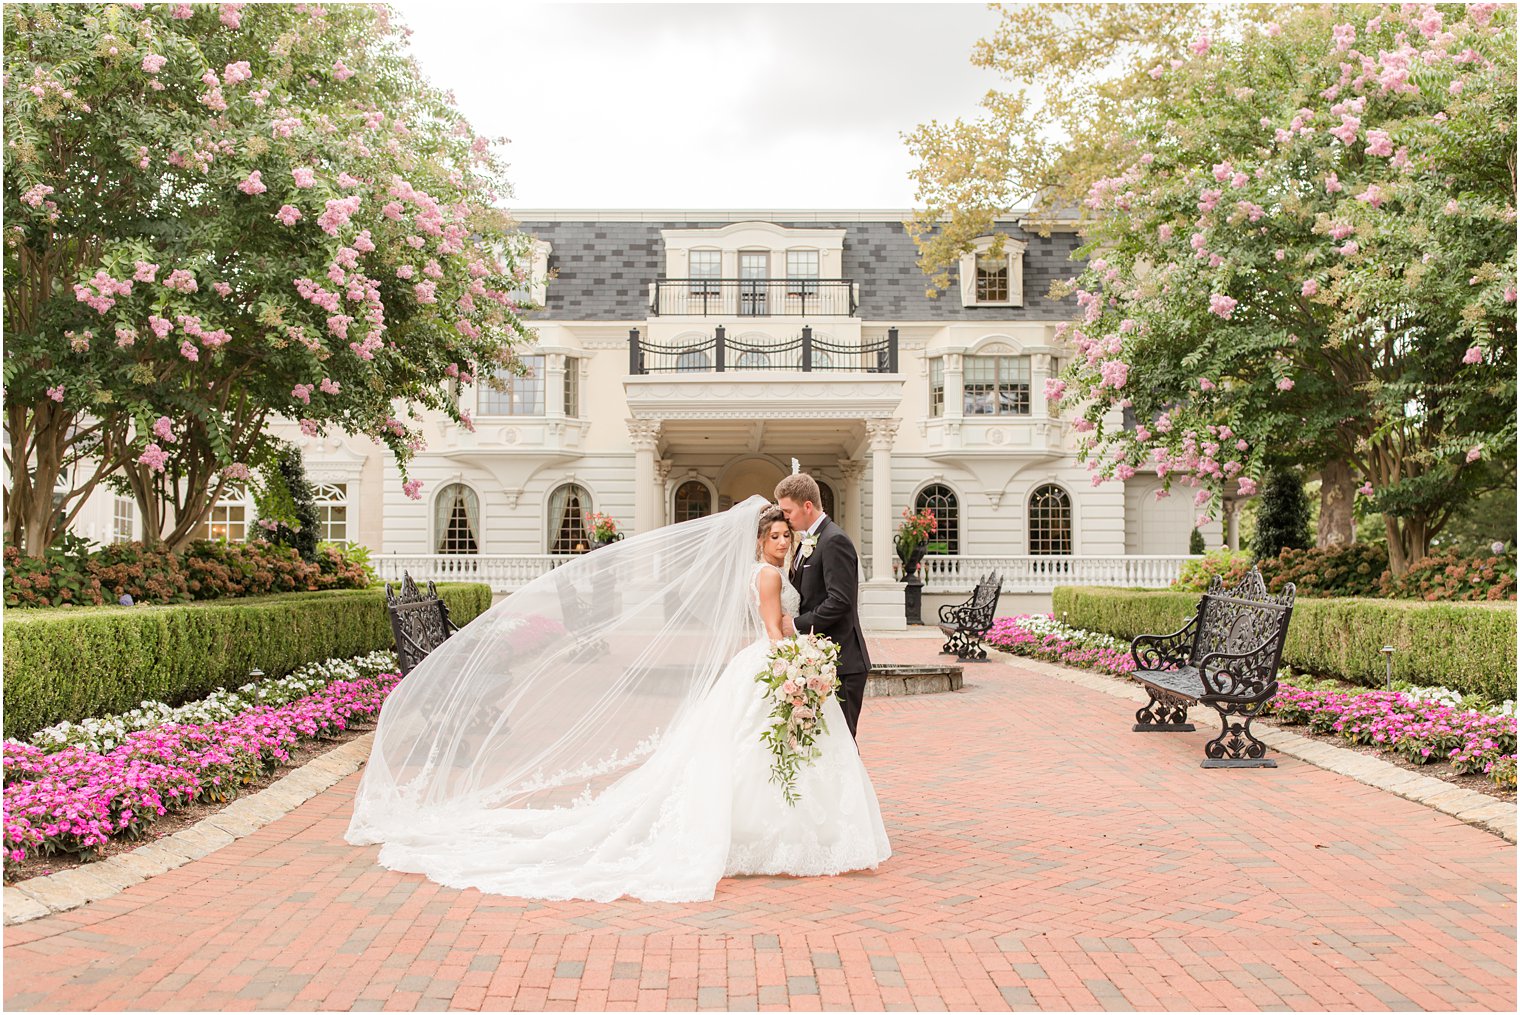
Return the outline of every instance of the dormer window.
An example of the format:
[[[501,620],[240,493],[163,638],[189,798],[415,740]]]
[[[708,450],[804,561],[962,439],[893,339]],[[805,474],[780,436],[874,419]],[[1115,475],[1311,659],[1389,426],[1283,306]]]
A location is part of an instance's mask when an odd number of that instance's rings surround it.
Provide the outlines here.
[[[817,280],[820,276],[819,250],[788,250],[786,254],[787,292],[789,296],[815,296],[818,292]]]
[[[1009,237],[1003,237],[1001,254],[995,253],[996,237],[988,236],[974,241],[973,249],[963,254],[960,260],[961,293],[963,306],[1023,306],[1023,263],[1026,243]]]
[[[718,281],[721,277],[721,263],[722,253],[718,250],[699,250],[689,251],[689,263],[690,291],[692,296],[706,296],[715,297],[719,295],[719,286]]]

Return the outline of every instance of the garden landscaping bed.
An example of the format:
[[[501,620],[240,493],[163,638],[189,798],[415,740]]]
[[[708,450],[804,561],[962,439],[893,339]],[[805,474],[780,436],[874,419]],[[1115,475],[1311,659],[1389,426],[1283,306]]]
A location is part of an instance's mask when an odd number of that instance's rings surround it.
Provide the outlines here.
[[[305,744],[292,751],[290,760],[245,785],[237,798],[227,800],[198,802],[160,817],[143,838],[110,839],[88,855],[64,854],[31,857],[12,866],[5,874],[4,885],[8,887],[23,883],[30,879],[84,866],[131,851],[192,826],[226,808],[237,799],[243,799],[268,787],[297,769],[336,749],[373,731],[376,725],[354,723],[338,734]]]

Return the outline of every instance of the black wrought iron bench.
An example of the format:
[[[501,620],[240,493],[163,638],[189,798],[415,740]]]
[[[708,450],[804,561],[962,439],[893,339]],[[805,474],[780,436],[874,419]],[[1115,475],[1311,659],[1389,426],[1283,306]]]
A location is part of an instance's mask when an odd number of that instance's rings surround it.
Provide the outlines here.
[[[994,572],[979,581],[968,600],[960,604],[942,606],[939,613],[940,621],[938,627],[947,637],[940,654],[954,653],[960,660],[986,660],[986,650],[981,641],[992,625],[1000,596],[1002,579]]]
[[[399,670],[404,677],[432,651],[458,629],[450,620],[447,606],[439,596],[434,581],[427,581],[427,594],[422,594],[407,571],[398,587],[386,582],[385,591],[388,610],[395,639]]]
[[[1277,675],[1296,592],[1291,582],[1279,594],[1269,594],[1259,572],[1254,569],[1238,584],[1226,590],[1217,575],[1200,601],[1195,615],[1183,629],[1168,635],[1141,635],[1133,640],[1131,649],[1136,665],[1134,676],[1149,692],[1150,702],[1136,713],[1135,732],[1178,732],[1196,729],[1187,719],[1187,707],[1200,703],[1212,707],[1221,718],[1221,734],[1207,743],[1202,768],[1277,767],[1266,755],[1265,745],[1250,733],[1250,724],[1278,691]]]

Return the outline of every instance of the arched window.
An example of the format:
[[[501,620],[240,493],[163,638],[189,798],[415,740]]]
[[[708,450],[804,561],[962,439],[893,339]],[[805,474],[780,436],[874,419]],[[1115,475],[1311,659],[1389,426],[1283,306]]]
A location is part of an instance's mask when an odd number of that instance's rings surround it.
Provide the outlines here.
[[[674,504],[673,521],[677,523],[707,516],[712,513],[712,499],[711,492],[705,484],[695,480],[688,480],[679,486],[675,495]]]
[[[1036,489],[1030,497],[1028,525],[1030,554],[1072,554],[1072,510],[1069,496],[1062,488],[1048,483]]]
[[[436,552],[443,554],[474,554],[479,552],[480,516],[478,495],[465,484],[454,483],[443,488],[435,500],[435,514]]]
[[[771,365],[770,356],[766,352],[750,350],[742,352],[737,359],[736,366],[741,369],[769,369]]]
[[[348,508],[348,488],[346,483],[331,484],[314,484],[314,495],[318,513],[320,539],[346,546],[350,543]]]
[[[676,372],[705,372],[711,369],[711,360],[706,352],[698,350],[691,350],[678,354],[676,364]]]
[[[824,482],[818,481],[821,502],[820,507],[824,513],[839,522],[835,514],[835,495],[831,486]]]
[[[919,492],[915,501],[915,511],[932,510],[935,514],[937,525],[936,531],[929,543],[928,553],[957,555],[961,552],[958,498],[952,489],[942,484],[931,484]]]
[[[585,521],[585,516],[593,510],[590,496],[582,487],[572,484],[566,484],[557,488],[550,497],[548,516],[549,553],[561,554],[586,552],[591,544]]]

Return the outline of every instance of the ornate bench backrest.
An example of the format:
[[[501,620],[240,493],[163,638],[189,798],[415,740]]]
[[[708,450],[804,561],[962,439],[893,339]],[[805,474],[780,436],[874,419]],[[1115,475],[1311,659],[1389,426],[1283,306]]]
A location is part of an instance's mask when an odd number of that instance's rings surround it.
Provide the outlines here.
[[[387,583],[385,589],[387,605],[395,638],[399,669],[404,677],[433,650],[449,636],[451,626],[447,606],[438,595],[434,581],[428,581],[426,595],[420,592],[414,580],[404,571],[399,588]]]
[[[964,608],[966,615],[980,628],[990,627],[1000,595],[1002,580],[994,573],[977,584],[970,600]]]
[[[1259,572],[1253,568],[1240,583],[1226,590],[1220,577],[1215,575],[1201,601],[1192,662],[1197,666],[1210,653],[1247,653],[1269,644],[1272,651],[1247,672],[1235,673],[1243,693],[1256,693],[1275,681],[1296,593],[1295,585],[1288,583],[1280,594],[1269,593]]]

